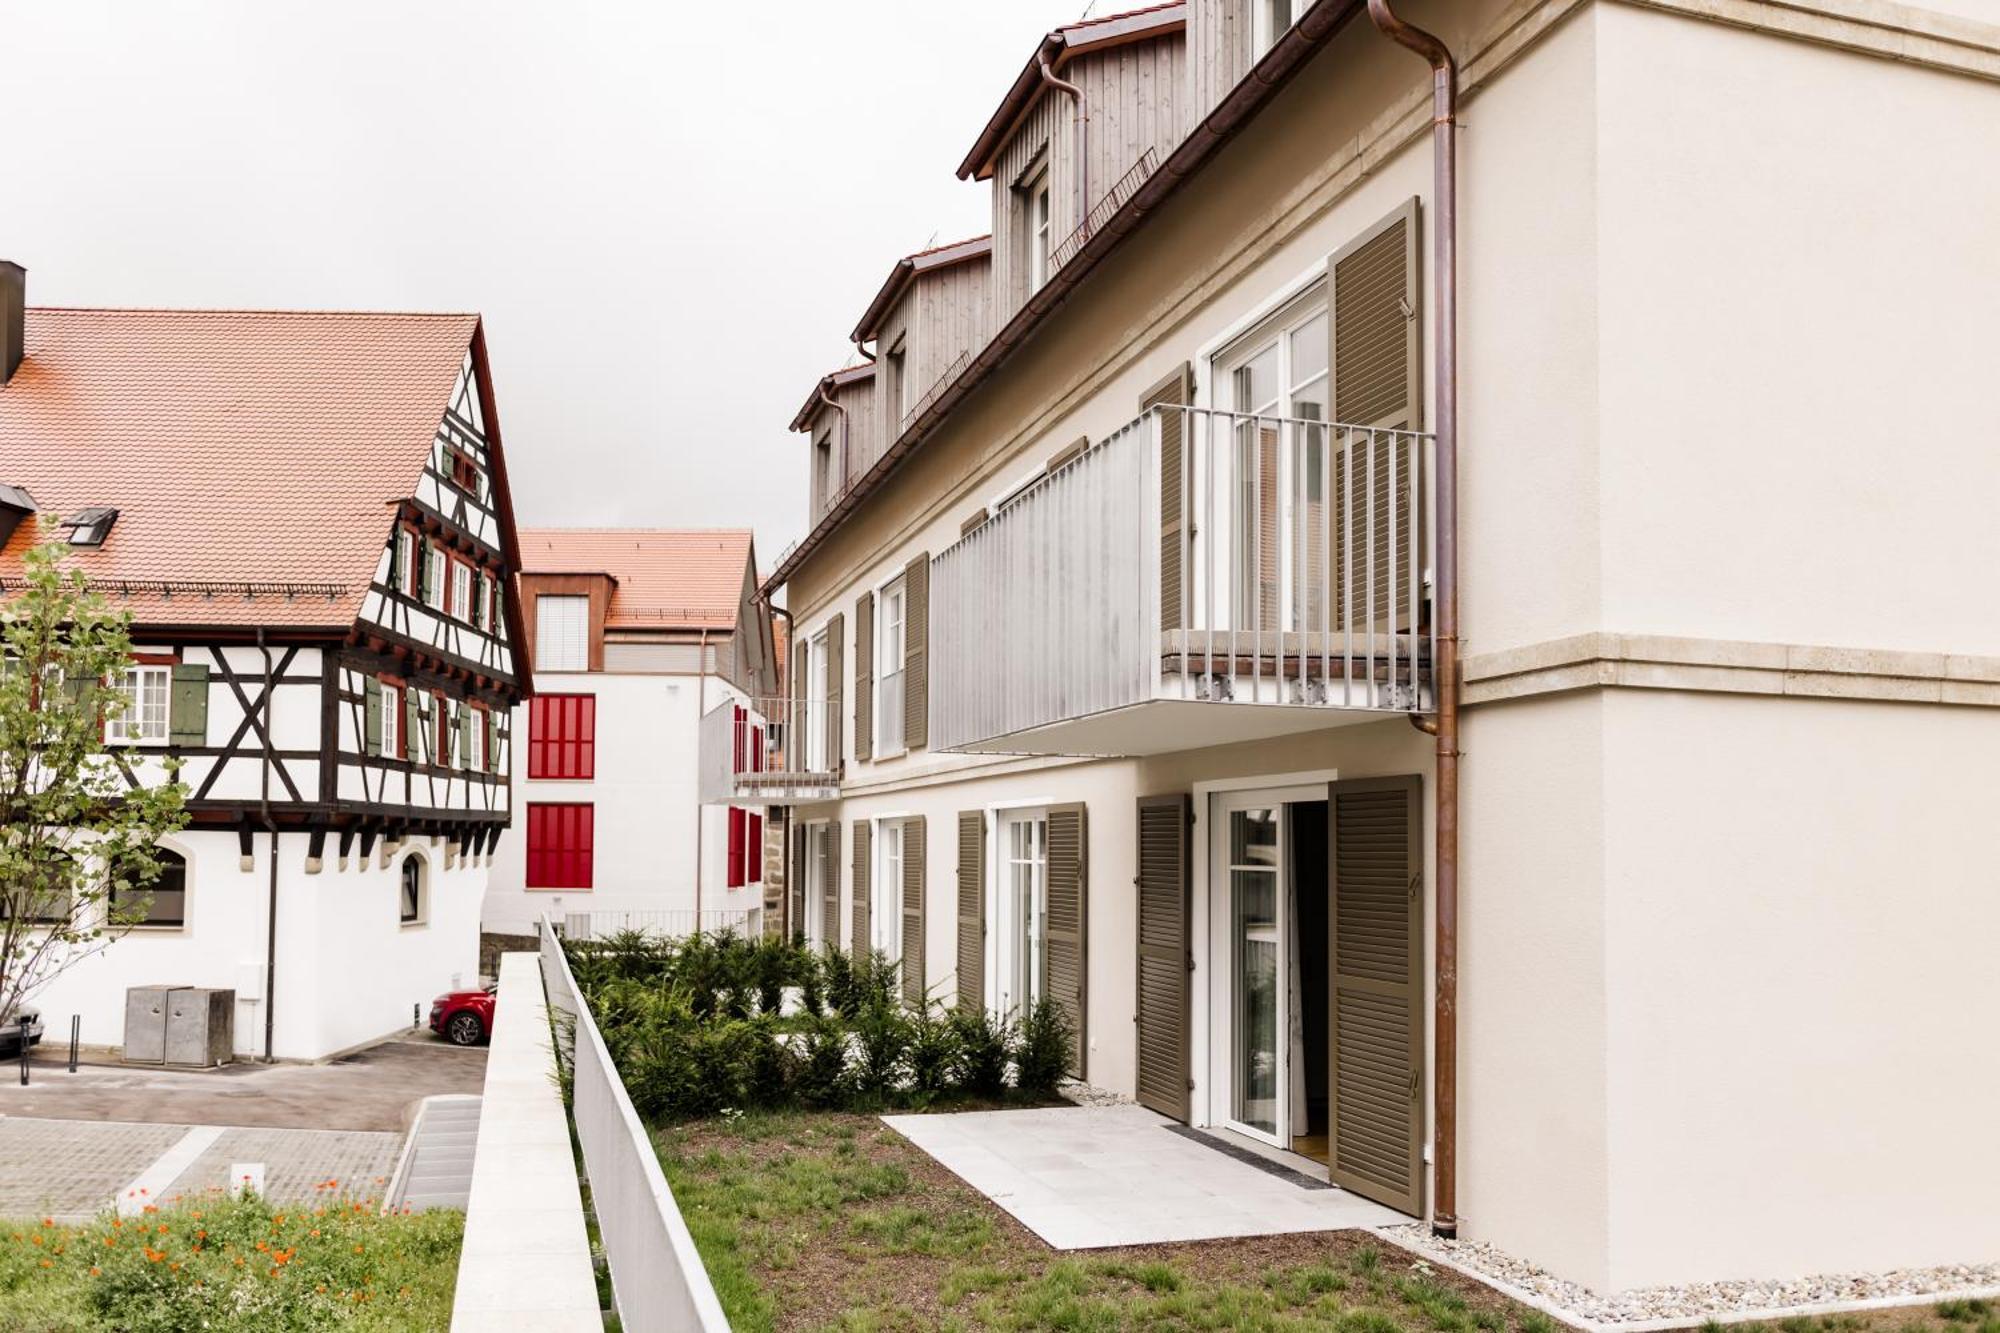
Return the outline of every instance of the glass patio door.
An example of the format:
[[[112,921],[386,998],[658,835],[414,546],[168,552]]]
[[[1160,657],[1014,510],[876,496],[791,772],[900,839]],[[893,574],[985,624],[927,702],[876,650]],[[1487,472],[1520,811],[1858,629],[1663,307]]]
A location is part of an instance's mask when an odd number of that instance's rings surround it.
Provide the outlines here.
[[[989,1008],[1001,1018],[1019,1021],[1038,1003],[1046,985],[1045,924],[1047,905],[1047,817],[1042,811],[1005,814],[1000,821],[993,923],[988,935],[994,942],[989,974]]]
[[[1228,1052],[1229,1083],[1228,1120],[1240,1131],[1282,1146],[1288,1092],[1286,950],[1282,804],[1252,800],[1226,802],[1222,811],[1220,881],[1226,890],[1229,1003]]]

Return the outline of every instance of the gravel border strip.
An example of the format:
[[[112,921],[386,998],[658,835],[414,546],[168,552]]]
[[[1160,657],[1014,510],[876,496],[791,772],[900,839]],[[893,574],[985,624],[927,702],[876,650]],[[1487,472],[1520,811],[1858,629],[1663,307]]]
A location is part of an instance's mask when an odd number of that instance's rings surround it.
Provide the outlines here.
[[[1949,1266],[1863,1275],[1822,1275],[1789,1281],[1692,1284],[1684,1288],[1646,1288],[1606,1298],[1477,1242],[1441,1241],[1420,1224],[1369,1229],[1374,1236],[1421,1261],[1436,1264],[1473,1279],[1586,1333],[1661,1333],[1713,1323],[1725,1324],[1927,1306],[1946,1300],[2000,1300],[2000,1265]],[[1962,1274],[1961,1284],[1871,1296],[1780,1304],[1747,1304],[1745,1299],[1805,1284],[1918,1282]],[[1678,1295],[1682,1309],[1670,1313],[1619,1318],[1597,1313],[1607,1307],[1668,1304]],[[1536,1283],[1527,1287],[1494,1270],[1504,1264]]]

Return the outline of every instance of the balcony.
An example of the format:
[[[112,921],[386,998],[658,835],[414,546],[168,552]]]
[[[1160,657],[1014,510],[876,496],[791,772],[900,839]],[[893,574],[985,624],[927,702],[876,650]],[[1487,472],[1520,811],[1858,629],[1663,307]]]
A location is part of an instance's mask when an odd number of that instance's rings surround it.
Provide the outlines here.
[[[1433,642],[1426,592],[1425,483],[1432,440],[1422,432],[1162,406],[1131,422],[1025,490],[932,562],[930,735],[934,748],[959,752],[1052,755],[1139,755],[1270,737],[1433,709]]]
[[[788,804],[833,799],[839,795],[838,778],[822,744],[791,744],[790,732],[806,733],[810,719],[823,732],[828,703],[778,698],[753,698],[719,705],[701,718],[698,740],[699,799],[704,804],[756,806]]]

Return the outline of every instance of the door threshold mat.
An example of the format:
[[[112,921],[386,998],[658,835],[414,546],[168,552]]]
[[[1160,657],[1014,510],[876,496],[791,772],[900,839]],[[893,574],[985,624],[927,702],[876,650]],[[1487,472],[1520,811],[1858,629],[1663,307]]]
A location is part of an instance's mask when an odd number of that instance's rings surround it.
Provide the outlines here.
[[[1330,1182],[1311,1176],[1263,1156],[1245,1147],[1230,1143],[1202,1130],[1179,1124],[1166,1124],[1162,1128],[1286,1181],[1302,1189],[1315,1190],[1330,1190],[1335,1188]]]

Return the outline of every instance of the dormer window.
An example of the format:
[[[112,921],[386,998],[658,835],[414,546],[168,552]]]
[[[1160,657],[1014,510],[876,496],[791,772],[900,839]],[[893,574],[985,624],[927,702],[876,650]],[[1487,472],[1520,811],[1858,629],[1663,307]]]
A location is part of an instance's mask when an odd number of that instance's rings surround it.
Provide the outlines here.
[[[117,509],[106,507],[92,507],[81,511],[63,522],[61,526],[67,529],[69,545],[76,547],[94,547],[101,546],[120,513]]]
[[[1022,205],[1022,230],[1024,250],[1024,267],[1028,294],[1032,294],[1046,282],[1049,271],[1051,211],[1049,170],[1045,159],[1026,179],[1020,189]]]
[[[1302,15],[1312,0],[1254,0],[1254,33],[1255,55],[1260,57],[1271,48]]]

